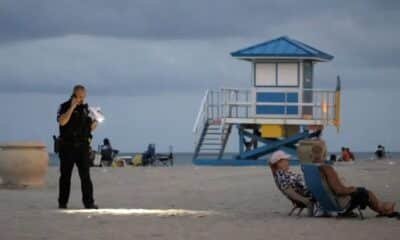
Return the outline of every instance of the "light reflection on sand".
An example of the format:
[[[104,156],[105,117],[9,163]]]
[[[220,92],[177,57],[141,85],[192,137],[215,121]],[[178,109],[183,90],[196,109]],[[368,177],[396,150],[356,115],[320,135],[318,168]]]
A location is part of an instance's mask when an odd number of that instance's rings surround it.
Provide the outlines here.
[[[195,216],[199,217],[213,215],[217,215],[218,213],[214,211],[191,210],[183,209],[115,209],[112,208],[108,209],[91,209],[61,210],[62,213],[73,214],[80,214],[103,215],[130,215],[143,216],[147,215],[152,216]]]

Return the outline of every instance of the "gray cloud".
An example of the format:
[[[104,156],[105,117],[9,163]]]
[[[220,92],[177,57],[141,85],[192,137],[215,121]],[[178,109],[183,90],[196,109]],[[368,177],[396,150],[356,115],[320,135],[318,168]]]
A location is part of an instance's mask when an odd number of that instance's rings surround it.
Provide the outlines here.
[[[205,0],[201,1],[189,0],[143,0],[139,1],[123,0],[110,1],[106,0],[40,0],[36,1],[26,0],[3,0],[1,4],[0,19],[2,30],[0,39],[4,41],[21,40],[33,38],[61,36],[71,34],[83,34],[109,36],[160,39],[176,39],[251,36],[263,36],[275,26],[298,22],[302,23],[314,21],[321,22],[327,29],[333,21],[347,19],[361,26],[377,28],[384,26],[389,28],[398,25],[399,2],[393,1],[304,1],[300,3],[294,0],[267,1],[263,0],[229,0],[223,1]]]
[[[79,35],[66,37],[31,41],[0,48],[0,55],[8,57],[0,59],[0,92],[15,91],[52,92],[64,93],[77,83],[84,83],[94,94],[130,95],[153,94],[165,91],[175,91],[204,89],[208,87],[218,87],[222,85],[240,86],[249,82],[249,64],[233,60],[228,53],[232,47],[229,41],[208,42],[193,40],[152,41],[148,40],[124,40],[112,38],[100,38]]]
[[[275,14],[270,14],[287,4],[278,4],[266,1],[214,1],[210,0],[200,1],[188,1],[182,0],[166,1],[162,0],[136,1],[120,0],[116,1],[98,0],[75,1],[67,0],[47,0],[35,1],[25,0],[17,1],[9,0],[2,3],[2,10],[0,16],[0,21],[3,26],[1,40],[6,41],[43,37],[51,37],[69,34],[85,34],[109,36],[165,39],[234,36],[256,32],[255,28],[262,26],[261,32],[268,26],[262,23],[275,24],[290,20],[277,19]]]
[[[318,82],[323,86],[331,86],[336,75],[342,74],[346,87],[398,87],[400,47],[396,40],[400,37],[397,25],[400,21],[399,3],[395,1],[305,1],[300,3],[294,0],[275,1],[253,0],[246,1],[234,0],[229,1],[149,0],[138,1],[118,0],[114,1],[98,0],[75,1],[69,0],[42,0],[38,1],[24,0],[3,0],[0,4],[0,75],[0,91],[64,92],[77,82],[86,83],[95,94],[117,94],[121,95],[156,94],[164,91],[201,90],[208,87],[233,86],[249,86],[250,73],[248,64],[234,60],[228,56],[230,51],[282,35],[288,35],[335,55],[335,60],[331,63],[320,64],[317,69]]]

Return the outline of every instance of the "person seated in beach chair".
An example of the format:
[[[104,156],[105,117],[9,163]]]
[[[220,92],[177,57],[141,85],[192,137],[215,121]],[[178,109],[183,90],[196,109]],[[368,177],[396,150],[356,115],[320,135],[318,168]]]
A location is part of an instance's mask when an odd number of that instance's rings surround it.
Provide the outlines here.
[[[386,157],[385,149],[382,145],[378,145],[377,148],[376,152],[375,150],[375,155],[378,159],[382,159]]]
[[[152,165],[153,165],[156,156],[155,151],[155,144],[149,144],[146,151],[142,154],[142,162],[143,166]]]
[[[351,198],[349,196],[343,197],[337,197],[331,190],[328,186],[325,180],[321,175],[321,173],[319,169],[319,165],[306,163],[302,165],[302,171],[303,171],[306,184],[317,202],[319,206],[322,211],[322,216],[332,216],[331,213],[336,213],[340,216],[346,217],[355,216],[357,215],[352,211],[354,209],[350,207],[350,202]],[[361,219],[364,219],[361,210],[361,204],[358,205],[353,207],[358,209],[360,214]]]
[[[313,217],[314,209],[314,204],[310,193],[307,189],[304,184],[303,177],[299,174],[290,171],[289,160],[291,156],[280,150],[278,150],[272,154],[269,163],[274,179],[276,185],[281,192],[293,203],[293,207],[289,214],[290,217],[296,209],[300,209],[299,210],[297,215],[300,215],[304,208],[308,208],[308,215]]]
[[[118,153],[118,150],[113,149],[110,142],[108,138],[105,138],[103,141],[103,145],[100,146],[101,160],[102,166],[111,166],[113,162],[114,158]]]
[[[346,150],[349,156],[349,158],[351,161],[355,161],[355,157],[354,153],[349,149],[351,148],[346,148]]]
[[[342,147],[341,150],[341,155],[338,161],[342,161],[346,162],[350,161],[350,157],[351,157],[349,153],[345,147]]]
[[[328,187],[336,197],[342,200],[347,200],[347,204],[345,203],[341,206],[345,208],[345,204],[347,208],[343,213],[351,213],[352,210],[356,208],[364,209],[367,207],[379,214],[377,216],[395,217],[399,217],[400,214],[394,210],[395,204],[394,202],[383,202],[372,192],[363,187],[345,186],[342,182],[339,176],[334,168],[330,165],[324,163],[324,155],[325,149],[319,145],[314,145],[312,148],[312,163],[320,165],[313,165],[318,167],[322,178]],[[307,163],[303,166],[303,170],[307,167]],[[314,193],[312,194],[316,197]],[[305,171],[305,175],[307,174]]]

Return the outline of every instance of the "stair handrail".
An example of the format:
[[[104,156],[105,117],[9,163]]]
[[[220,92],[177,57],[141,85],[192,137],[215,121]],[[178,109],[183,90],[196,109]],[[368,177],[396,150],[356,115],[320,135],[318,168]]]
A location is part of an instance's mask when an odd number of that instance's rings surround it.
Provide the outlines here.
[[[200,108],[197,114],[197,115],[193,128],[193,133],[197,133],[200,127],[204,125],[206,120],[207,120],[207,116],[205,116],[207,113],[208,98],[209,94],[209,89],[207,89],[203,98],[201,102]]]

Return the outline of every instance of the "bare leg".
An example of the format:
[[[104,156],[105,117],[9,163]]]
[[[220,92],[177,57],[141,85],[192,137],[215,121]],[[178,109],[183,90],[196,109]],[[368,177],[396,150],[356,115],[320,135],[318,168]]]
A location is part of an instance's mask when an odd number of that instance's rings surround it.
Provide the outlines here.
[[[394,211],[394,209],[395,203],[391,202],[382,202],[378,199],[376,195],[370,191],[368,191],[369,197],[369,205],[368,205],[371,209],[379,214],[383,215],[387,215],[393,213]]]

